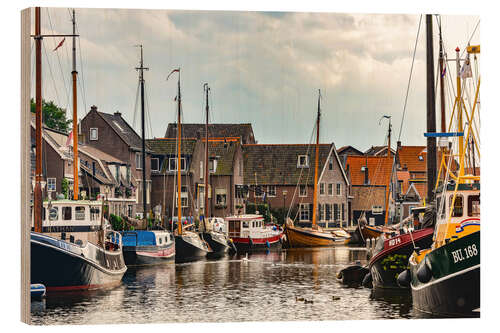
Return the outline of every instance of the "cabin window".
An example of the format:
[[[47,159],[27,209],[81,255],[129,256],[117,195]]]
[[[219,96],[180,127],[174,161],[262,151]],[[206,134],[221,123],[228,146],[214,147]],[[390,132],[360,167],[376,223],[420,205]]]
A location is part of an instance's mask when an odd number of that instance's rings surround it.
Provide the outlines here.
[[[47,191],[52,192],[52,191],[56,191],[56,178],[47,178]]]
[[[309,156],[307,155],[299,155],[298,158],[297,164],[297,168],[308,168],[309,166]]]
[[[90,128],[90,140],[93,141],[97,141],[98,139],[98,128]]]
[[[98,207],[91,207],[90,210],[90,220],[96,220],[100,218],[100,208]]]
[[[54,221],[58,220],[59,208],[57,207],[51,207],[49,210],[49,219],[50,221]]]
[[[306,197],[307,195],[307,189],[306,185],[300,185],[299,190],[299,197]]]
[[[85,220],[85,207],[81,206],[77,206],[76,208],[75,206],[75,219],[78,220]]]
[[[135,156],[135,159],[136,169],[143,169],[142,160],[142,154],[138,152],[137,152]]]
[[[160,246],[162,243],[162,239],[160,236],[158,239],[159,242],[158,242]]]
[[[479,216],[480,216],[480,196],[478,195],[472,195],[468,197],[468,216],[472,217]]]
[[[320,183],[320,195],[324,195],[325,193],[325,183]]]
[[[328,186],[328,194],[329,196],[333,196],[333,183],[329,183]]]
[[[71,220],[72,218],[72,208],[70,207],[62,207],[62,216],[63,220]]]
[[[276,195],[276,186],[274,185],[269,185],[267,188],[267,192],[269,197],[275,197]]]
[[[463,196],[461,195],[456,195],[453,207],[452,217],[461,217],[463,214]],[[453,201],[453,196],[454,195],[450,196],[450,206],[452,205]]]
[[[243,221],[242,224],[242,228],[249,228],[249,222],[247,221]]]
[[[152,158],[151,161],[151,171],[159,171],[159,158]]]
[[[310,220],[309,211],[309,205],[308,203],[302,204],[300,204],[299,209],[299,217],[301,221],[308,221]]]
[[[42,221],[46,220],[46,209],[44,208],[42,208]],[[33,214],[32,207],[31,209],[31,210]]]
[[[337,183],[336,186],[336,194],[337,196],[341,196],[342,189],[342,185],[341,183]]]

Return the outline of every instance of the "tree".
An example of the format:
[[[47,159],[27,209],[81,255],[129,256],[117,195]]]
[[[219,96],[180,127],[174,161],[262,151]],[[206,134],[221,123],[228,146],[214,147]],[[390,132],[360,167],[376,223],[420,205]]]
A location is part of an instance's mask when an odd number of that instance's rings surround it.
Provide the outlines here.
[[[67,133],[70,127],[71,120],[67,120],[66,115],[66,110],[62,108],[57,106],[53,101],[48,101],[42,100],[42,118],[45,125],[46,126],[52,129]],[[36,112],[36,105],[34,100],[32,97],[31,102],[31,112],[34,113]]]

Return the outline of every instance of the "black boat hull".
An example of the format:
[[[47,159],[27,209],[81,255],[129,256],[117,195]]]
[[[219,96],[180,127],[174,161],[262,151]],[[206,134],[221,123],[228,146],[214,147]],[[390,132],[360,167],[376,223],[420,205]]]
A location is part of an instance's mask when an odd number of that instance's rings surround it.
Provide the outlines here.
[[[411,238],[409,234],[405,234],[385,240],[386,245],[391,241],[397,245],[374,254],[369,264],[370,272],[372,276],[372,282],[373,288],[396,289],[401,289],[402,287],[398,285],[397,280],[399,274],[407,268],[409,259],[414,250],[413,241],[418,248],[428,248],[432,245],[433,228],[426,230],[420,230],[413,233]]]
[[[221,255],[227,252],[229,248],[228,242],[226,238],[213,237],[212,233],[210,232],[205,232],[201,234],[202,238],[202,239],[206,241],[210,247],[212,251],[211,255]]]
[[[95,247],[98,251],[93,259],[81,254],[79,255],[63,247],[67,243],[60,241],[61,247],[46,243],[32,237],[31,242],[31,283],[40,283],[46,286],[47,293],[63,291],[86,290],[90,290],[97,289],[119,285],[126,269],[122,253],[111,254],[99,248]]]
[[[173,263],[175,258],[175,241],[165,246],[123,246],[123,254],[126,266],[136,266],[157,265]]]
[[[417,264],[410,261],[411,284],[413,305],[416,310],[434,315],[454,317],[478,317],[480,305],[480,257],[479,253],[480,243],[479,231],[458,239],[432,251],[426,255],[426,258]],[[432,275],[429,281],[425,283],[420,282],[417,276],[417,272],[423,265],[427,265],[430,269]]]
[[[182,235],[178,236],[175,236],[175,246],[176,250],[175,261],[177,263],[187,262],[191,261],[195,261],[206,257],[209,252],[207,248],[203,246],[199,246],[198,244],[194,244],[187,238]]]

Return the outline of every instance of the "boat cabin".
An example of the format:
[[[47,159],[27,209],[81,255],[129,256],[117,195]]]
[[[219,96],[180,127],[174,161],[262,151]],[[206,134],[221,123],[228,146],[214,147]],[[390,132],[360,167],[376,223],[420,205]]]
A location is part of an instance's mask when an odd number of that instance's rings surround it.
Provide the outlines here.
[[[229,217],[225,218],[228,225],[228,236],[231,238],[264,238],[272,236],[279,234],[279,230],[274,227],[265,226],[264,222],[264,218],[260,215],[250,214],[242,215]]]

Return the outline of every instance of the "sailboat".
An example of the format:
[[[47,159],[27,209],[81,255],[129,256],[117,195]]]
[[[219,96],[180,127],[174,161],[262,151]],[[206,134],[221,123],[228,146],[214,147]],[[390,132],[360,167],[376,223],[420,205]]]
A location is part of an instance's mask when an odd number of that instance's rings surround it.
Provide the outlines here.
[[[181,174],[181,142],[182,138],[181,115],[181,102],[180,79],[180,68],[176,68],[167,76],[167,80],[174,73],[178,73],[178,93],[176,98],[177,102],[177,188],[174,194],[177,193],[177,229],[174,233],[176,252],[175,262],[182,262],[191,261],[206,257],[207,254],[213,252],[205,241],[201,239],[198,233],[188,230],[184,230],[182,222],[181,185],[182,181]]]
[[[429,248],[414,251],[409,260],[409,268],[398,277],[398,283],[411,287],[413,306],[418,311],[442,316],[477,317],[480,313],[480,176],[475,174],[475,155],[479,156],[478,135],[475,131],[473,124],[479,112],[479,97],[480,77],[475,84],[475,93],[474,102],[468,114],[462,95],[462,82],[461,71],[469,65],[471,53],[475,59],[480,52],[480,46],[468,46],[465,61],[462,68],[459,48],[456,49],[457,93],[453,112],[456,116],[455,121],[457,132],[437,133],[427,133],[426,136],[444,137],[452,137],[458,144],[458,154],[454,153],[449,145],[442,157],[438,179],[442,173],[445,180],[437,182],[435,203],[436,207],[436,224],[433,242]],[[433,88],[432,55],[432,17],[427,14],[427,28],[428,68],[428,84]],[[452,172],[450,165],[457,157],[459,161],[458,173]],[[469,126],[464,130],[464,113],[469,121]],[[473,147],[477,147],[477,153],[470,147],[471,140]],[[464,80],[473,76],[465,74]],[[429,98],[434,99],[432,90]]]
[[[215,231],[211,222],[208,217],[208,179],[209,175],[208,164],[208,148],[209,142],[208,127],[209,111],[208,98],[208,94],[210,89],[207,83],[205,83],[204,88],[206,95],[206,113],[205,136],[205,147],[204,176],[205,183],[204,186],[204,212],[203,216],[202,223],[203,230],[201,234],[202,239],[206,241],[214,253],[219,255],[224,253],[228,251],[229,247],[229,243],[227,238],[224,233]]]
[[[68,36],[73,36],[73,69],[72,73],[73,91],[73,200],[59,200],[42,202],[42,96],[41,43],[42,39],[40,7],[35,7],[36,74],[36,167],[33,212],[33,228],[30,235],[31,257],[31,284],[43,284],[46,288],[47,293],[65,291],[96,289],[112,286],[119,284],[127,268],[124,262],[122,251],[121,234],[111,230],[103,215],[103,202],[83,200],[79,200],[78,175],[79,171],[78,167],[77,102],[76,86],[77,80],[75,38],[75,13],[73,9],[73,34]]]
[[[144,230],[120,231],[123,238],[123,250],[125,261],[128,266],[137,266],[170,263],[174,260],[176,251],[174,237],[169,231],[158,228],[158,230]],[[146,154],[145,147],[145,121],[144,98],[144,70],[149,69],[144,67],[143,58],[143,45],[138,45],[140,48],[140,66],[135,69],[139,71],[139,78],[141,95],[141,119],[142,141],[142,151],[141,155],[142,161],[142,165],[146,166],[145,159]],[[147,222],[146,177],[145,167],[143,168],[142,179],[143,224],[149,227]]]
[[[316,223],[317,217],[317,212],[318,178],[319,144],[320,116],[321,115],[320,104],[321,94],[319,91],[318,101],[316,125],[315,163],[313,201],[312,228],[307,228],[295,226],[292,220],[288,218],[285,224],[284,232],[286,233],[287,244],[290,248],[301,247],[331,246],[337,243],[343,243],[345,239],[344,237],[338,237],[331,233],[323,231]]]

